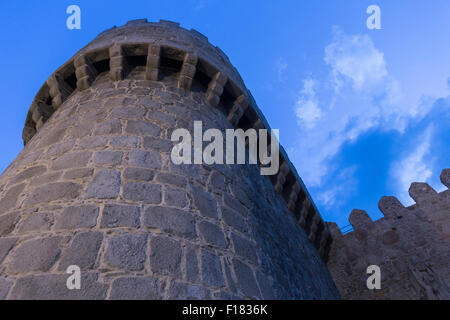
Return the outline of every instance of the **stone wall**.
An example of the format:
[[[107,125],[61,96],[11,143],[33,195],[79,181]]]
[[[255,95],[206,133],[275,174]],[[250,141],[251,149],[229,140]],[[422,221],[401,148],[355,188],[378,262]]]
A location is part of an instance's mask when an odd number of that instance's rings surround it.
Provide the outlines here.
[[[450,189],[438,193],[425,183],[413,183],[409,190],[410,195],[417,203],[406,208],[394,197],[383,197],[378,205],[385,217],[380,220],[373,222],[365,211],[357,210],[352,211],[349,220],[355,231],[343,235],[335,223],[329,223],[333,238],[333,242],[328,263],[328,267],[343,299],[450,299]],[[368,276],[365,271],[369,265],[378,265],[381,269],[381,290],[368,290],[366,284]],[[441,181],[445,186],[450,187],[450,169],[445,169],[441,175]]]
[[[239,76],[224,54],[195,31],[187,31],[170,22],[150,23],[140,20],[103,33],[54,73],[39,91],[30,109],[23,134],[26,147],[0,177],[0,299],[231,299],[333,299],[339,296],[323,260],[327,257],[331,239],[329,232],[296,172],[282,150],[280,173],[275,177],[261,176],[258,165],[175,165],[170,161],[171,133],[176,128],[187,128],[192,132],[193,120],[202,120],[204,128],[269,128]],[[82,270],[82,290],[67,290],[66,267],[77,264]]]

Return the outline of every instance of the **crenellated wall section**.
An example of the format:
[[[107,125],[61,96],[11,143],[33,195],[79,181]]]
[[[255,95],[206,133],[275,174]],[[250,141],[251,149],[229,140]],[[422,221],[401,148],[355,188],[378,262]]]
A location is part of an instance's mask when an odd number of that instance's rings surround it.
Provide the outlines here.
[[[343,299],[450,299],[450,190],[445,190],[439,193],[426,183],[413,183],[409,190],[410,196],[415,200],[416,204],[405,208],[396,197],[382,197],[377,205],[385,217],[373,222],[366,211],[354,209],[349,217],[349,221],[354,230],[344,235],[335,223],[328,223],[333,236],[333,242],[328,263],[328,267]],[[381,269],[381,290],[368,290],[366,285],[367,275],[366,270],[369,265],[378,265]],[[450,169],[444,169],[440,177],[442,183],[449,188],[450,184]]]

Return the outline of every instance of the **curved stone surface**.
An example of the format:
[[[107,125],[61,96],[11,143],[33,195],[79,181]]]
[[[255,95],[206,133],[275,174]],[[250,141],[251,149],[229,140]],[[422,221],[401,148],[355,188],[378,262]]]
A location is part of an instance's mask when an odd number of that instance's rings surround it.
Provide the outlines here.
[[[261,176],[258,165],[174,165],[170,159],[172,131],[176,128],[192,129],[194,120],[203,120],[203,128],[264,128],[268,126],[237,73],[223,53],[195,31],[188,31],[171,22],[150,23],[140,20],[104,32],[54,73],[38,93],[30,109],[24,130],[25,148],[0,177],[0,296],[12,299],[192,299],[333,299],[339,296],[322,258],[326,259],[331,237],[301,180],[283,152],[280,156],[281,171],[276,177]],[[73,264],[81,268],[82,290],[68,290],[66,269]]]

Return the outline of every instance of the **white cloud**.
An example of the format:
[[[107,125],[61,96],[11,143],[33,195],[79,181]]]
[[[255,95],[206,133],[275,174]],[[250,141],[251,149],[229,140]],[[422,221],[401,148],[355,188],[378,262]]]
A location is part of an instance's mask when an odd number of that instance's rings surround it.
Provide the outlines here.
[[[376,85],[388,75],[386,68],[386,64],[383,53],[376,49],[372,41],[368,35],[346,35],[339,29],[335,27],[334,34],[334,41],[325,48],[325,62],[330,65],[333,71],[333,75],[346,77],[352,81],[354,88],[358,90],[370,87],[372,85]]]
[[[312,100],[308,100],[298,99],[297,104],[296,115],[300,123],[305,124],[306,128],[310,129],[314,128],[317,121],[321,118],[322,114],[321,110],[317,105],[316,101]]]
[[[276,68],[279,82],[285,82],[286,80],[285,72],[288,66],[284,58],[280,57],[276,63]]]
[[[386,131],[396,131],[403,135],[410,124],[425,118],[436,100],[436,96],[427,95],[403,91],[401,84],[389,71],[388,64],[383,53],[374,44],[368,35],[349,35],[336,28],[331,42],[324,49],[324,61],[329,70],[325,75],[315,78],[311,76],[303,80],[294,108],[298,126],[298,137],[288,150],[289,155],[308,187],[315,189],[318,202],[327,207],[340,203],[340,197],[351,189],[357,191],[354,187],[358,182],[355,178],[355,170],[348,170],[350,165],[339,163],[336,157],[346,145],[354,143],[365,133],[371,130]],[[399,197],[406,204],[410,199],[407,192],[411,181],[425,181],[432,176],[431,160],[428,154],[431,144],[432,127],[429,127],[415,146],[419,146],[394,164],[390,172],[393,183],[397,184]]]
[[[412,182],[427,182],[432,175],[432,168],[430,164],[432,162],[426,157],[429,155],[433,130],[432,124],[425,131],[417,142],[417,147],[411,151],[404,157],[395,163],[393,165],[391,169],[391,175],[394,179],[396,181],[399,198],[403,203],[405,205],[409,205],[414,203],[409,196],[408,191]]]
[[[305,126],[309,130],[313,129],[322,116],[322,112],[315,98],[314,84],[315,86],[314,80],[310,79],[305,79],[303,82],[303,89],[301,90],[301,94],[297,101],[295,110],[296,114],[299,124]]]
[[[295,106],[295,112],[300,128],[298,145],[290,150],[290,154],[306,182],[310,186],[320,186],[324,177],[332,171],[331,160],[342,148],[345,143],[351,143],[357,140],[360,135],[371,129],[381,125],[386,129],[403,130],[411,113],[410,109],[400,103],[402,95],[398,82],[388,73],[387,66],[383,53],[376,49],[370,37],[366,35],[346,35],[336,27],[331,43],[325,47],[324,60],[329,69],[329,74],[320,80],[309,78],[305,79]]]
[[[334,206],[340,205],[346,201],[348,196],[355,195],[357,189],[358,181],[354,178],[354,174],[357,168],[356,166],[351,166],[353,167],[346,168],[336,175],[334,184],[327,187],[324,191],[320,192],[317,196],[317,200],[328,209]]]

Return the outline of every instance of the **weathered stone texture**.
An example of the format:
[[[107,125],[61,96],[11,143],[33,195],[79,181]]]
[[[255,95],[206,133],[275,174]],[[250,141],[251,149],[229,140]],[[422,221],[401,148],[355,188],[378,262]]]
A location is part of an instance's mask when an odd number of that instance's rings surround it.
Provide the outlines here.
[[[110,238],[108,242],[108,246],[105,257],[106,263],[114,267],[126,270],[135,271],[143,269],[146,258],[147,235],[142,235],[125,234],[121,235],[116,235]]]
[[[343,299],[450,299],[450,194],[448,189],[438,193],[426,183],[413,183],[409,191],[416,204],[406,208],[395,197],[383,197],[378,204],[385,217],[373,222],[365,211],[359,210],[352,210],[349,220],[355,231],[343,235],[335,223],[329,225],[333,235],[333,241],[328,266]],[[381,270],[381,290],[368,290],[366,284],[367,277],[366,270],[369,265],[378,265]],[[448,169],[443,171],[441,177],[445,175]]]
[[[110,205],[105,205],[102,214],[101,227],[104,228],[127,227],[134,228],[138,228],[140,224],[140,208],[136,206]]]
[[[70,207],[66,208],[60,215],[57,219],[57,222],[55,228],[58,229],[71,229],[86,228],[90,228],[94,227],[97,223],[97,219],[99,212],[99,208],[91,205],[83,205],[85,206]]]
[[[251,98],[240,77],[223,53],[194,32],[170,25],[140,22],[107,31],[81,50],[70,62],[57,71],[36,96],[36,102],[49,103],[50,117],[28,118],[24,132],[25,148],[0,177],[0,298],[17,299],[243,299],[262,298],[285,299],[333,299],[339,297],[323,260],[328,244],[327,232],[323,232],[326,242],[320,254],[299,224],[298,212],[288,209],[283,194],[276,194],[271,177],[261,176],[258,165],[175,165],[170,158],[172,147],[171,134],[177,127],[192,130],[194,121],[203,120],[204,130],[217,127],[221,132],[234,127],[228,118],[237,124],[237,118],[246,116],[235,108],[231,117],[225,100],[240,96]],[[82,270],[82,290],[68,290],[66,268],[77,264]],[[252,111],[246,121],[263,128],[267,124],[254,103]],[[146,65],[133,65],[126,55],[147,55],[151,53]],[[67,72],[73,72],[78,86],[73,93],[63,80]],[[166,58],[180,61],[183,72],[164,65]],[[168,56],[161,60],[163,65],[155,64],[156,49],[148,47],[156,41],[159,54]],[[92,73],[87,72],[90,67],[103,69]],[[299,201],[294,209],[298,211],[304,206]],[[70,65],[77,70],[65,70]]]
[[[72,241],[71,245],[63,252],[59,266],[59,270],[64,271],[71,265],[75,265],[79,266],[83,270],[91,269],[94,267],[96,260],[103,238],[103,234],[99,232],[84,232],[76,235]]]
[[[110,299],[115,300],[151,300],[162,299],[164,296],[158,280],[157,278],[145,277],[132,277],[128,278],[118,278],[113,281],[111,290]]]
[[[13,253],[10,264],[7,267],[7,273],[15,274],[31,272],[32,271],[48,271],[55,263],[61,252],[60,245],[61,241],[61,237],[51,237],[47,238],[26,241],[18,246]]]

